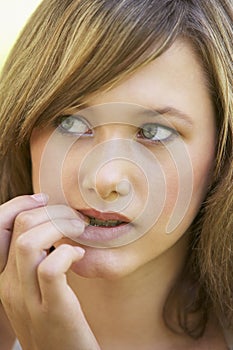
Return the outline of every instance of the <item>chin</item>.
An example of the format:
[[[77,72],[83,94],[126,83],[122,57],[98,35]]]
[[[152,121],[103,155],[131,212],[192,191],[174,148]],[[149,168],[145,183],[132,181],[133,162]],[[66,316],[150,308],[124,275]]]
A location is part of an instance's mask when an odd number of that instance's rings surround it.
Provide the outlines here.
[[[87,247],[83,247],[86,252],[82,260],[72,265],[72,271],[80,276],[88,278],[99,278],[114,281],[123,278],[130,274],[137,269],[138,264],[133,257],[128,254],[124,254],[121,248],[102,249]]]

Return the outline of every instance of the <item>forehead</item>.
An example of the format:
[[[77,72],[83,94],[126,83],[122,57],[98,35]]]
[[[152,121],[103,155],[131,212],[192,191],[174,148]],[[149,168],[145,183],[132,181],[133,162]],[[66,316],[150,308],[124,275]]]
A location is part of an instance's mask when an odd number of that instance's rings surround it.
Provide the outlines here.
[[[91,105],[116,102],[137,104],[146,107],[144,108],[161,109],[169,105],[178,109],[189,115],[195,114],[198,106],[199,114],[213,113],[213,105],[211,100],[211,96],[209,92],[205,74],[199,59],[196,54],[191,44],[185,40],[177,40],[168,50],[155,60],[143,67],[139,69],[131,76],[109,91],[97,94],[87,101]]]

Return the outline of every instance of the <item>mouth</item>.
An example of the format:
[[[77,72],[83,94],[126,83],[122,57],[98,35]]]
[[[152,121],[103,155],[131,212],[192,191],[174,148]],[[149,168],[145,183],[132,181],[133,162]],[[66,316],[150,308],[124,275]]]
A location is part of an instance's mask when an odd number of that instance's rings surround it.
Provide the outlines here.
[[[125,216],[122,215],[118,213],[112,212],[100,212],[93,209],[83,209],[78,211],[84,216],[84,218],[85,222],[90,226],[107,228],[116,227],[127,224],[132,221],[131,220]]]
[[[98,248],[102,248],[117,247],[125,244],[130,238],[135,236],[136,232],[134,227],[133,220],[117,212],[101,212],[94,209],[89,208],[87,209],[76,209],[76,211],[79,215],[82,220],[86,223],[86,226],[83,233],[80,235],[68,237],[80,244],[87,246]]]
[[[101,227],[114,227],[124,224],[126,224],[127,223],[122,221],[116,220],[109,220],[103,221],[105,220],[100,220],[94,217],[90,217],[89,220],[90,220],[89,223],[90,226]]]

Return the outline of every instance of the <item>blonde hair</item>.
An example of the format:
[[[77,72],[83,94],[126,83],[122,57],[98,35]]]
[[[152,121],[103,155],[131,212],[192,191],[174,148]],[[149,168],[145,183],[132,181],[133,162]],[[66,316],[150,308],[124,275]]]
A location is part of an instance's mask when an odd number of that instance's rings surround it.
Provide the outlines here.
[[[177,304],[179,325],[189,336],[198,337],[203,333],[210,307],[233,329],[233,213],[232,178],[233,80],[233,54],[232,35],[233,11],[232,0],[138,0],[44,0],[29,20],[11,53],[3,70],[0,81],[0,178],[1,182],[0,201],[2,203],[20,194],[32,193],[29,140],[32,131],[35,126],[48,124],[65,110],[80,106],[94,93],[110,89],[125,78],[163,53],[178,38],[183,37],[188,39],[199,56],[208,81],[209,90],[215,107],[218,136],[214,177],[212,186],[199,212],[190,229],[190,253],[185,270],[174,288],[166,305],[164,314],[166,319],[173,295],[178,294],[183,302]],[[197,313],[197,323],[189,324],[187,316],[191,313]]]

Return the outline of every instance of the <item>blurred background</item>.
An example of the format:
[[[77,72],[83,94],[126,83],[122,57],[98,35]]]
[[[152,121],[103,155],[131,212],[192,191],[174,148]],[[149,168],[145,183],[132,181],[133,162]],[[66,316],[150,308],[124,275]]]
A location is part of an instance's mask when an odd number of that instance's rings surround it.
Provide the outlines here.
[[[10,50],[16,39],[20,31],[31,14],[39,4],[43,0],[0,0],[0,71],[2,67]]]

